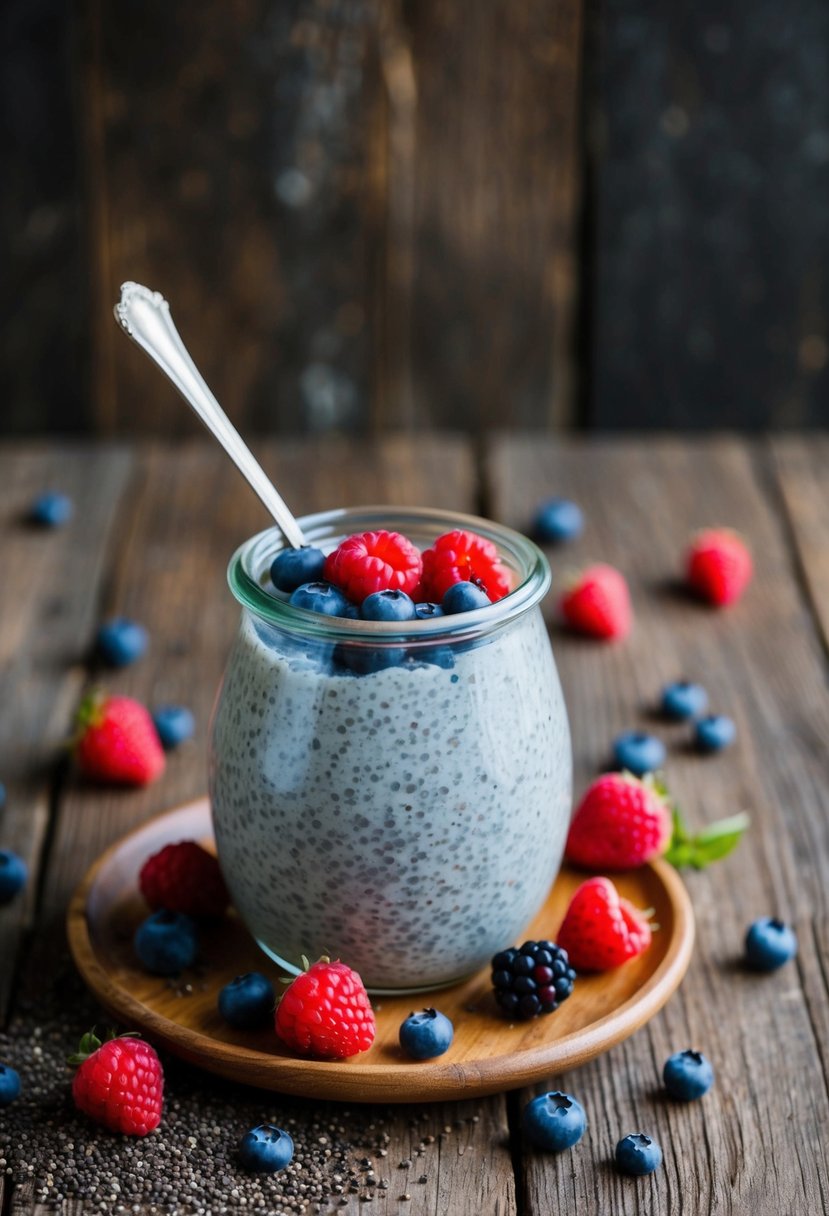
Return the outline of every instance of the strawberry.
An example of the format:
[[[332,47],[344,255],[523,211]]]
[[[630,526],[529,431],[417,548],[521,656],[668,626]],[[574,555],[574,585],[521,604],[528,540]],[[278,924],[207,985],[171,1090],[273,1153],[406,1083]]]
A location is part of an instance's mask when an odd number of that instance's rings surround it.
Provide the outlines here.
[[[163,1099],[164,1077],[161,1064],[155,1051],[150,1045],[131,1035],[110,1038],[103,1043],[92,1032],[83,1036],[77,1054],[70,1057],[69,1064],[78,1065],[71,1087],[75,1106],[83,1113],[112,1131],[128,1135],[143,1136],[154,1130],[161,1120]]]
[[[139,873],[139,887],[149,907],[194,916],[221,916],[230,900],[217,858],[193,840],[169,844],[146,860]]]
[[[326,1059],[343,1059],[368,1049],[374,1040],[376,1029],[373,1011],[360,976],[343,963],[323,958],[309,967],[305,959],[306,970],[289,983],[277,1006],[275,1016],[275,1029],[281,1040],[299,1054]]]
[[[628,773],[607,773],[596,779],[586,791],[573,817],[566,845],[566,855],[569,860],[587,868],[597,870],[622,870],[638,866],[665,852],[670,843],[673,828],[671,809],[664,790],[649,777],[641,780]]]
[[[159,777],[165,769],[165,756],[149,712],[142,704],[131,698],[93,693],[83,701],[77,714],[77,732],[74,744],[74,755],[80,771],[87,777],[98,781],[130,785],[145,785]]]
[[[559,605],[560,611],[566,623],[578,632],[604,639],[622,639],[629,633],[632,623],[632,612],[628,588],[623,575],[611,565],[599,563],[585,568],[562,596]]]
[[[685,557],[685,573],[687,584],[696,595],[716,606],[724,606],[734,603],[739,599],[752,577],[753,567],[751,554],[744,540],[734,531],[724,528],[711,528],[699,532],[692,540]]]
[[[400,590],[410,595],[419,583],[422,569],[422,561],[420,551],[403,534],[382,530],[349,536],[325,558],[324,579],[340,588],[353,603],[360,604],[369,595],[382,590]]]
[[[567,952],[571,964],[578,971],[602,971],[616,967],[643,952],[651,944],[652,931],[646,914],[637,909],[628,901],[620,897],[612,882],[604,877],[595,877],[588,880],[578,887],[571,900],[557,936],[558,945]]]
[[[438,537],[430,548],[423,552],[423,580],[414,597],[421,602],[429,601],[440,602],[449,587],[458,582],[474,582],[485,591],[492,603],[500,599],[512,590],[509,573],[501,561],[498,550],[493,542],[471,531],[457,529]]]

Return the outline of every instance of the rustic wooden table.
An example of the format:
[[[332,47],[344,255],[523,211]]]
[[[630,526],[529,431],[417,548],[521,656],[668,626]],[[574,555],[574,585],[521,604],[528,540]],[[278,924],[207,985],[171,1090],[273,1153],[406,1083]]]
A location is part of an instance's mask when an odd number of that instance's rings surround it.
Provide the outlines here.
[[[584,505],[589,523],[580,542],[553,557],[554,577],[587,558],[607,558],[628,575],[636,610],[635,634],[619,647],[589,643],[552,630],[573,729],[577,792],[606,761],[609,742],[624,727],[649,724],[669,742],[668,776],[676,797],[696,826],[743,808],[752,814],[752,831],[732,859],[686,878],[699,921],[696,954],[680,991],[648,1026],[600,1059],[550,1083],[577,1093],[589,1115],[589,1132],[574,1151],[554,1157],[527,1150],[517,1118],[529,1091],[437,1107],[372,1110],[387,1155],[370,1158],[386,1189],[360,1184],[331,1200],[338,1211],[363,1212],[367,1196],[384,1212],[419,1213],[674,1212],[816,1213],[827,1210],[829,883],[826,652],[829,629],[829,439],[814,436],[752,441],[713,439],[568,440],[532,435],[494,437],[481,454],[460,438],[421,435],[350,446],[334,440],[259,445],[265,465],[297,512],[363,501],[431,504],[478,511],[522,528],[538,498],[556,491]],[[258,505],[217,449],[200,442],[183,446],[101,447],[7,445],[0,450],[0,526],[3,558],[0,588],[0,774],[10,794],[0,821],[0,841],[25,855],[34,874],[24,897],[0,912],[0,1010],[10,1031],[37,1008],[38,994],[65,954],[62,921],[68,898],[89,864],[107,844],[145,817],[204,792],[205,727],[238,612],[224,584],[225,561],[238,542],[265,523]],[[163,781],[141,792],[84,789],[57,755],[80,694],[95,675],[86,658],[97,622],[118,611],[144,621],[153,635],[148,657],[104,683],[153,703],[173,699],[193,706],[199,724],[197,741],[173,756]],[[749,536],[756,559],[756,579],[738,608],[718,614],[685,599],[673,582],[684,540],[694,528],[729,523]],[[713,705],[737,719],[739,742],[722,756],[701,759],[686,746],[687,730],[653,721],[652,705],[663,683],[684,673],[705,682]],[[799,932],[799,959],[771,978],[748,974],[738,962],[746,923],[767,912],[788,919]],[[35,1212],[49,1182],[15,1131],[14,1106],[7,1108],[3,1215]],[[717,1087],[701,1102],[687,1107],[667,1101],[658,1092],[662,1061],[687,1045],[703,1049],[716,1067]],[[665,1149],[664,1167],[645,1180],[622,1179],[610,1164],[618,1137],[638,1128],[651,1132]],[[19,518],[36,492],[48,485],[66,490],[77,504],[72,525],[56,532],[33,532]],[[316,1105],[268,1097],[262,1112],[288,1111],[294,1127],[315,1126]],[[119,1198],[65,1199],[66,1212],[118,1211]],[[65,1083],[43,1101],[42,1118],[60,1135]],[[417,1154],[413,1176],[400,1183],[399,1161]],[[351,1120],[364,1126],[366,1111],[341,1112],[347,1140]],[[214,1082],[206,1075],[188,1081],[209,1091]],[[251,1102],[251,1093],[229,1094],[227,1102]],[[302,1190],[286,1208],[303,1211]]]

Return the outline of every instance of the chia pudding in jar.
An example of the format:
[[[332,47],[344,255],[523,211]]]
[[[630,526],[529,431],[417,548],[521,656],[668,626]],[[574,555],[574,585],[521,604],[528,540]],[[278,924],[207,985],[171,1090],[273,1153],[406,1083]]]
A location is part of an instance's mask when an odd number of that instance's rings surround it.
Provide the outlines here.
[[[539,604],[551,581],[544,555],[522,535],[488,521],[438,511],[368,508],[322,513],[300,521],[309,543],[329,552],[347,535],[378,527],[401,532],[422,550],[451,529],[468,529],[496,544],[513,589],[497,602],[467,612],[403,622],[354,620],[317,614],[279,597],[267,575],[283,540],[273,529],[244,544],[231,561],[228,581],[244,611],[211,722],[210,795],[219,859],[236,908],[262,949],[290,973],[301,968],[302,956],[342,958],[374,992],[426,989],[449,984],[477,971],[499,950],[515,942],[542,905],[560,866],[571,810],[571,751],[566,708]]]

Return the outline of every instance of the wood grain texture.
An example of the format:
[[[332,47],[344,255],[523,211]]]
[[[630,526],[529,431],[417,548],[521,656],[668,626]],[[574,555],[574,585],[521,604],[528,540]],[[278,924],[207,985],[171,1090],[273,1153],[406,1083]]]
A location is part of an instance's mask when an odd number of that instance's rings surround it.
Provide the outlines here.
[[[140,10],[87,0],[86,117],[89,156],[88,189],[100,213],[93,322],[96,423],[101,432],[192,435],[194,425],[138,351],[129,351],[111,321],[111,309],[123,279],[141,280],[169,297],[182,335],[219,399],[244,430],[316,430],[352,424],[365,415],[367,266],[362,213],[366,116],[363,61],[374,20],[372,3],[314,0],[282,5],[260,0],[237,0],[230,4],[146,4]]]
[[[72,713],[84,680],[84,660],[104,571],[104,553],[111,535],[112,517],[128,482],[131,461],[125,450],[50,449],[33,446],[0,447],[0,532],[4,571],[0,610],[0,746],[0,778],[7,789],[7,805],[0,812],[0,841],[24,857],[31,873],[24,894],[0,910],[0,1022],[4,1017],[15,978],[15,961],[23,934],[33,926],[39,892],[41,855],[63,763],[63,745],[69,732]],[[63,529],[47,530],[30,526],[25,517],[36,495],[49,488],[61,490],[73,499],[75,518]]]
[[[511,5],[459,5],[442,0],[406,5],[388,5],[399,17],[387,17],[381,45],[387,104],[387,233],[386,304],[379,339],[389,376],[374,414],[405,424],[461,426],[473,432],[493,426],[561,424],[573,418],[574,376],[573,336],[577,289],[576,218],[580,192],[578,125],[581,58],[581,5],[572,1],[552,6],[540,0]]]
[[[86,0],[84,25],[84,126],[92,237],[91,330],[95,425],[101,433],[192,435],[194,425],[144,358],[120,338],[109,316],[121,280],[140,280],[169,297],[180,331],[211,386],[241,429],[285,432],[439,426],[475,430],[495,424],[561,424],[573,418],[577,281],[576,224],[579,195],[578,128],[581,37],[581,3],[460,6],[440,0],[410,6],[399,0],[302,0],[287,6],[256,0],[169,7],[156,0],[135,10]]]
[[[595,8],[588,50],[591,272],[586,290],[590,304],[590,423],[597,427],[765,428],[826,425],[829,354],[826,322],[829,288],[821,269],[829,246],[829,221],[821,201],[829,188],[829,81],[821,66],[829,49],[829,13],[821,0],[804,0],[783,11],[771,0],[722,6],[709,1],[645,7],[630,0],[607,0]]]
[[[800,436],[778,437],[770,441],[773,473],[779,487],[807,594],[818,622],[825,647],[829,653],[829,476],[829,435],[814,435],[807,439]]]
[[[698,825],[745,808],[753,818],[749,836],[732,858],[687,880],[698,918],[698,949],[680,993],[644,1031],[586,1068],[549,1080],[580,1096],[591,1126],[563,1169],[540,1154],[525,1152],[523,1186],[527,1212],[542,1212],[567,1203],[586,1210],[668,1212],[682,1204],[693,1212],[822,1211],[827,1175],[826,1145],[818,1131],[829,1110],[819,1042],[826,1031],[825,989],[815,955],[824,943],[828,861],[825,743],[829,730],[824,660],[808,607],[803,600],[761,453],[735,441],[560,444],[528,436],[495,445],[490,467],[494,515],[524,528],[542,495],[564,494],[582,503],[588,522],[583,538],[567,551],[553,552],[554,586],[549,612],[570,568],[600,558],[618,565],[628,577],[637,616],[632,639],[619,646],[590,643],[554,629],[554,643],[574,732],[577,793],[608,760],[611,741],[622,729],[638,726],[657,731],[668,744],[667,780],[691,823]],[[756,579],[740,605],[726,613],[710,610],[687,599],[674,583],[687,536],[705,524],[730,524],[750,538],[757,564]],[[684,675],[706,685],[713,709],[733,715],[739,728],[738,745],[720,757],[702,759],[688,748],[688,727],[660,723],[652,712],[663,684]],[[745,926],[755,917],[772,912],[795,924],[805,956],[771,979],[744,972],[739,963]],[[702,1103],[686,1106],[668,1103],[660,1093],[661,1066],[670,1053],[688,1047],[704,1050],[717,1070],[717,1087]],[[665,1168],[634,1186],[609,1167],[616,1139],[637,1129],[652,1133],[665,1149]]]
[[[86,384],[87,288],[81,194],[83,176],[73,98],[76,64],[70,51],[73,19],[70,6],[58,0],[7,0],[0,8],[0,162],[4,166],[0,201],[0,433],[23,434],[49,429],[62,434],[86,430],[91,423]]]

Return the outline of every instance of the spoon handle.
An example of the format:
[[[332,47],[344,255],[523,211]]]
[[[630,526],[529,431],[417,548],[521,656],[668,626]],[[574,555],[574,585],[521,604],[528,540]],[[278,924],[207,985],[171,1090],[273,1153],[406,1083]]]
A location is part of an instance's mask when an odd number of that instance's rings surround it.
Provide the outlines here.
[[[221,444],[275,520],[292,547],[299,548],[307,543],[296,520],[236,429],[229,420],[197,369],[172,320],[169,305],[162,295],[134,282],[125,282],[121,288],[121,299],[114,309],[116,319],[128,336],[145,351],[168,377],[202,422]]]

